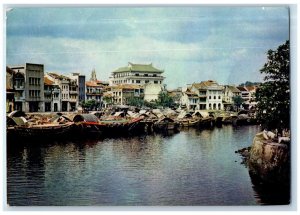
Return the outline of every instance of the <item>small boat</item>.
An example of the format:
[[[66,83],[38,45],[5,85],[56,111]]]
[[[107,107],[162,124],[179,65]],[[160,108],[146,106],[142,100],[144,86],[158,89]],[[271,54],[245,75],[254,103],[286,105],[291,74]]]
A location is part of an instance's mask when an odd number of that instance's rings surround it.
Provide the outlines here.
[[[162,132],[170,130],[177,131],[178,131],[179,125],[180,124],[176,122],[172,119],[167,117],[163,117],[165,118],[162,118],[156,122],[154,124],[154,130],[159,132],[162,131]]]
[[[200,119],[190,118],[187,118],[178,120],[177,121],[181,127],[193,127],[198,126]]]
[[[89,114],[79,114],[81,115],[76,115],[73,120],[76,126],[76,130],[80,133],[89,134],[113,135],[118,135],[132,133],[140,129],[139,122],[144,118],[136,118],[132,119],[124,118],[114,118],[101,120],[96,117],[96,116]]]
[[[54,139],[60,138],[65,136],[71,132],[74,123],[72,122],[65,122],[67,123],[59,124],[53,124],[53,123],[37,125],[23,125],[11,126],[7,128],[7,135],[8,139],[24,139],[22,138],[29,139],[37,139],[35,140],[42,139],[49,139],[56,138]]]

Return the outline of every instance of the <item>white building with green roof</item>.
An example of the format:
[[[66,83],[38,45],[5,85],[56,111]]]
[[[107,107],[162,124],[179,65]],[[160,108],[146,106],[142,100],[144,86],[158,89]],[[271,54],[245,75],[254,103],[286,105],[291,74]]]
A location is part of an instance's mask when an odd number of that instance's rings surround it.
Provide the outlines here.
[[[112,85],[125,84],[136,84],[140,85],[151,84],[156,84],[163,85],[163,82],[164,78],[161,74],[165,71],[153,67],[152,63],[150,64],[135,64],[128,62],[128,66],[119,68],[116,70],[112,72],[112,75],[110,79],[110,84]]]

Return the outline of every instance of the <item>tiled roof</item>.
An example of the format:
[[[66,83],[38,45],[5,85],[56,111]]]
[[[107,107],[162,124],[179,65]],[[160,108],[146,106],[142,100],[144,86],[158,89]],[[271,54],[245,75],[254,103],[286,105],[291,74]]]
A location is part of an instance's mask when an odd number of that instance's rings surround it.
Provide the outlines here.
[[[58,75],[57,73],[51,72],[47,74],[56,79],[62,80],[65,79],[66,80],[70,80],[70,78],[66,76],[62,75]]]
[[[217,82],[212,80],[207,80],[209,81],[203,81],[199,83],[193,83],[192,87],[193,86],[198,89],[202,88],[206,88],[212,86],[218,86],[218,87],[220,86]]]
[[[237,88],[241,91],[247,91],[249,90],[245,87],[239,86]]]
[[[86,86],[93,87],[102,87],[106,85],[108,85],[108,83],[107,82],[103,82],[98,80],[96,81],[88,81],[86,82]]]
[[[251,91],[256,89],[256,86],[248,86],[246,87],[248,91]]]
[[[52,85],[55,83],[46,77],[44,77],[44,85]]]
[[[153,67],[152,63],[150,64],[134,64],[129,62],[127,67],[123,67],[119,68],[112,73],[119,72],[128,72],[132,71],[143,72],[151,72],[162,73],[163,71],[164,70],[160,70],[154,67]]]
[[[229,85],[227,86],[230,91],[233,92],[238,92],[236,93],[240,92],[240,91],[237,87]]]

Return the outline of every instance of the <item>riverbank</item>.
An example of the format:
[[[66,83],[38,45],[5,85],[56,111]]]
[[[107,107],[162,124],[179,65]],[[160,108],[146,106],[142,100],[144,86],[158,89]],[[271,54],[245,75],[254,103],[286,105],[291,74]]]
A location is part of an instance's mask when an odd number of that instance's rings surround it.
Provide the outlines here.
[[[70,135],[74,136],[78,135],[82,137],[94,135],[106,135],[136,134],[140,134],[146,132],[168,132],[172,131],[177,132],[184,127],[194,127],[199,129],[216,126],[224,124],[241,125],[254,124],[256,119],[244,112],[240,113],[236,113],[223,111],[194,111],[194,112],[182,110],[162,109],[134,110],[129,110],[128,108],[120,107],[122,108],[110,109],[83,114],[74,112],[60,113],[26,113],[18,112],[12,113],[7,116],[7,133],[8,137],[35,138],[35,137],[62,138]]]

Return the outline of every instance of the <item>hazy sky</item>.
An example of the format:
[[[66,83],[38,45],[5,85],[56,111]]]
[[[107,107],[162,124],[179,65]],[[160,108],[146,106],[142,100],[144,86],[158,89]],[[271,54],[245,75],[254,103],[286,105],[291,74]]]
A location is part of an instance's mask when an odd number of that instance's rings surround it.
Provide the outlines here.
[[[135,63],[152,63],[156,67],[164,70],[165,82],[169,89],[195,82],[211,79],[215,80],[222,84],[237,84],[247,81],[262,81],[259,71],[266,60],[266,53],[268,49],[275,49],[289,38],[289,20],[288,9],[284,7],[193,7],[134,7],[62,8],[15,8],[7,13],[6,27],[7,65],[18,65],[27,62],[45,64],[45,72],[58,72],[62,74],[68,74],[72,72],[80,72],[90,78],[91,70],[95,67],[98,79],[107,81],[112,72],[118,68],[126,65],[130,62]]]

